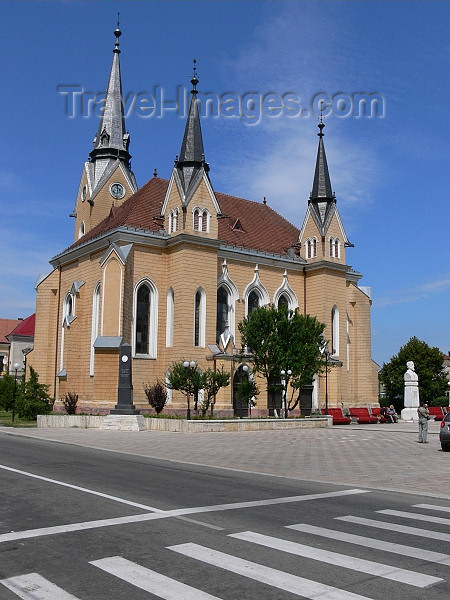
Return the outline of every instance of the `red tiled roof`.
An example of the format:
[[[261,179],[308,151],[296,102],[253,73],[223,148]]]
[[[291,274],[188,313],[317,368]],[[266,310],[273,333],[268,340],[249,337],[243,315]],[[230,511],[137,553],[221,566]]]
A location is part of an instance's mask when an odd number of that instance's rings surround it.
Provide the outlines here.
[[[10,331],[9,335],[28,337],[34,337],[35,325],[35,319],[36,315],[34,313],[25,319],[20,321],[18,325],[11,331]]]
[[[216,197],[224,217],[219,219],[219,239],[228,244],[249,249],[285,254],[288,248],[297,242],[299,235],[299,230],[267,205],[220,193],[216,193]],[[111,210],[110,215],[70,247],[71,249],[122,226],[156,232],[162,228],[163,222],[159,218],[169,182],[155,176],[119,207]]]
[[[14,319],[0,319],[0,343],[9,343],[9,341],[6,337],[15,327],[21,323],[21,320],[17,319],[13,320]]]

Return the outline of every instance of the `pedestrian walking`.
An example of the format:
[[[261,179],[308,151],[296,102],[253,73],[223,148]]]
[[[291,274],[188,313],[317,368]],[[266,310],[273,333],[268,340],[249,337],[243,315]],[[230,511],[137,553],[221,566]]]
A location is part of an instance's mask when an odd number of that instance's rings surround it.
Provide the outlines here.
[[[430,414],[428,408],[428,404],[424,403],[417,409],[419,420],[419,443],[427,443],[428,422],[430,418]]]

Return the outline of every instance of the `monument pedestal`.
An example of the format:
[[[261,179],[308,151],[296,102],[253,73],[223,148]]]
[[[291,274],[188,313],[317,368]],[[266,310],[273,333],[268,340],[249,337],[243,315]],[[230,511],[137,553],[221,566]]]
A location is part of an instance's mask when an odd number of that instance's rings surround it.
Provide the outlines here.
[[[130,416],[139,415],[140,411],[136,409],[133,403],[132,369],[131,345],[124,343],[120,349],[119,374],[118,397],[118,402],[113,409],[110,410],[110,415],[123,415]]]
[[[100,427],[101,430],[110,430],[133,431],[141,431],[146,430],[145,418],[141,415],[115,414],[110,414],[105,416]]]
[[[401,419],[404,421],[418,421],[418,417],[417,408],[415,408],[409,407],[411,408],[406,408],[402,409],[401,414]]]

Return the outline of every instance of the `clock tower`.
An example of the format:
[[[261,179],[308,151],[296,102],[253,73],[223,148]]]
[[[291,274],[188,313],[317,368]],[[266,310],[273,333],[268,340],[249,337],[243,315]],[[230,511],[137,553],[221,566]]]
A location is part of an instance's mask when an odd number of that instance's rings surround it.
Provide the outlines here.
[[[120,53],[119,40],[121,33],[118,23],[114,33],[116,39],[113,51],[113,58],[111,70],[105,96],[103,110],[93,142],[93,148],[89,155],[89,159],[84,165],[77,196],[74,211],[70,216],[75,218],[74,242],[81,238],[101,221],[108,216],[111,210],[119,206],[137,190],[136,180],[131,168],[129,148],[130,137],[125,128],[122,88],[119,57]]]

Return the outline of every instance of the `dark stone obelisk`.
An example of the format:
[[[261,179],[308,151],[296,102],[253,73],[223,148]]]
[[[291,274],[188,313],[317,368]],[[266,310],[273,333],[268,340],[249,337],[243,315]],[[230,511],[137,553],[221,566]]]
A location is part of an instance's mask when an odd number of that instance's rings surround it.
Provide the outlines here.
[[[141,413],[133,404],[132,368],[132,361],[131,348],[130,344],[125,343],[120,346],[119,371],[118,398],[118,402],[115,406],[115,408],[110,410],[110,414],[133,415],[137,415]]]

